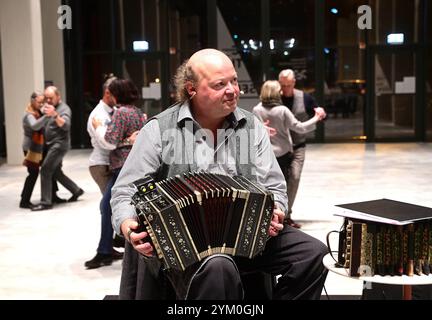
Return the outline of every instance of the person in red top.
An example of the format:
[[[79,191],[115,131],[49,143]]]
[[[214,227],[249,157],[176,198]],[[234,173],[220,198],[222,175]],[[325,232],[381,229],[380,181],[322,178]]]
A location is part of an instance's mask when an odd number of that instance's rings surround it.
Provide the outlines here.
[[[112,171],[112,176],[108,184],[101,201],[101,208],[102,220],[101,235],[96,256],[89,261],[85,262],[85,266],[89,269],[97,268],[106,265],[110,265],[115,257],[113,257],[113,228],[111,222],[112,213],[110,204],[111,194],[111,189],[115,182],[132,147],[133,141],[129,140],[131,136],[142,128],[148,116],[133,104],[140,98],[138,89],[132,81],[128,79],[115,79],[109,84],[108,89],[113,97],[115,104],[117,108],[112,117],[111,123],[108,124],[104,137],[106,142],[117,147],[110,152],[110,168]],[[94,117],[93,124],[97,134],[104,132],[98,129],[101,124],[99,120]]]
[[[44,103],[44,94],[40,92],[33,92],[30,98],[30,102],[26,108],[23,120],[24,138],[22,146],[25,157],[23,165],[27,167],[28,175],[26,178],[21,195],[20,208],[31,208],[33,205],[30,200],[36,182],[39,174],[39,170],[42,159],[43,144],[44,140],[43,129],[46,116],[41,113],[41,109]]]

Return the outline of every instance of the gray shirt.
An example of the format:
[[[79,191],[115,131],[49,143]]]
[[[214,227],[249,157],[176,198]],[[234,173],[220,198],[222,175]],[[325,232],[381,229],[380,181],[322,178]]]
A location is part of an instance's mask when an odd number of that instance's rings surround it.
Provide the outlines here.
[[[71,110],[68,105],[61,101],[56,107],[56,111],[65,121],[64,125],[61,127],[58,126],[55,119],[52,117],[48,119],[45,129],[45,143],[47,146],[51,146],[55,144],[62,149],[70,149],[70,137],[71,117],[72,115]]]
[[[120,226],[123,221],[129,218],[135,218],[135,211],[131,204],[131,197],[137,191],[130,183],[147,175],[155,175],[162,163],[162,140],[158,120],[154,119],[149,121],[141,130],[112,190],[111,206],[112,210],[112,219],[114,230],[121,235]],[[254,142],[257,147],[255,156],[257,169],[256,174],[258,182],[272,192],[279,208],[286,212],[287,204],[286,183],[275,156],[266,130],[260,121],[254,116],[255,126]],[[192,135],[190,143],[194,144],[194,160],[197,170],[205,170],[212,173],[223,173],[233,175],[237,174],[235,162],[236,150],[224,149],[224,139],[218,139],[222,141],[213,146],[213,139],[207,130],[201,129],[198,134]],[[178,115],[178,123],[187,118],[194,120],[188,105],[184,104],[181,108]],[[233,114],[238,121],[243,116],[238,107]],[[218,135],[222,136],[225,130],[221,130]]]

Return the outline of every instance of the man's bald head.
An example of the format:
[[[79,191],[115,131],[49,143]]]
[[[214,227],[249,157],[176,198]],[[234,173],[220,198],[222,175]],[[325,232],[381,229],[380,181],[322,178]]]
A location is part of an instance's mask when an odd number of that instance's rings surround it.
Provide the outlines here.
[[[45,92],[44,93],[46,102],[51,105],[56,106],[61,102],[61,99],[60,92],[57,87],[53,86],[48,86],[45,90]]]
[[[203,76],[207,76],[210,71],[210,68],[219,68],[223,65],[230,64],[228,65],[233,66],[230,58],[224,53],[218,50],[214,49],[204,49],[199,51],[198,51],[192,55],[188,61],[186,66],[190,68],[197,76],[199,81]]]
[[[187,96],[189,99],[191,108],[196,120],[204,127],[213,129],[221,124],[226,116],[234,111],[237,106],[239,94],[239,88],[236,70],[230,58],[222,52],[214,49],[203,49],[192,55],[185,66],[185,70],[193,75],[192,79],[185,82],[184,86]]]
[[[53,93],[58,96],[60,96],[60,92],[58,88],[54,86],[48,86],[45,90],[45,92]]]
[[[184,101],[192,97],[186,88],[188,83],[190,84],[197,85],[202,78],[209,75],[210,69],[212,67],[220,67],[224,65],[228,65],[234,69],[231,59],[227,55],[220,51],[215,49],[203,49],[196,52],[186,61],[179,67],[174,78],[175,85],[177,90],[176,97],[177,95],[177,101]]]

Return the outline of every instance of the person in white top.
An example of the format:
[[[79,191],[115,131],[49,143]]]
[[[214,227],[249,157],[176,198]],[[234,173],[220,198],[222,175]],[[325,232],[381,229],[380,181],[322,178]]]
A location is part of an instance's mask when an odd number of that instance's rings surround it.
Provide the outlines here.
[[[299,133],[304,134],[309,132],[315,130],[315,124],[325,118],[326,114],[323,108],[319,107],[314,108],[315,114],[311,119],[303,122],[299,121],[287,107],[282,104],[281,93],[281,86],[279,82],[274,80],[269,80],[264,83],[261,89],[260,96],[260,103],[253,108],[253,113],[267,126],[271,127],[274,131],[269,131],[270,139],[276,157],[288,184],[289,170],[291,162],[293,158],[293,144],[290,130]]]
[[[118,147],[117,146],[107,142],[104,138],[107,127],[111,120],[112,116],[115,111],[115,103],[112,95],[108,89],[110,83],[117,78],[111,75],[105,82],[103,86],[103,96],[99,103],[92,111],[89,116],[87,123],[87,130],[90,137],[93,150],[89,159],[89,170],[92,177],[98,185],[101,192],[103,194],[110,179],[112,174],[110,168],[109,156],[110,152]],[[121,144],[132,144],[138,133],[137,131],[128,138]],[[96,129],[93,123],[98,122],[98,126]]]
[[[111,122],[111,118],[114,111],[114,100],[108,89],[109,84],[115,79],[115,77],[111,77],[106,80],[103,86],[103,96],[99,103],[92,111],[89,116],[87,123],[87,130],[90,137],[93,150],[89,159],[89,170],[92,177],[99,187],[102,194],[104,193],[108,182],[111,176],[111,173],[109,167],[109,152],[117,147],[108,143],[104,139],[100,139],[92,124],[94,118],[99,120],[102,124],[99,130],[103,130]]]

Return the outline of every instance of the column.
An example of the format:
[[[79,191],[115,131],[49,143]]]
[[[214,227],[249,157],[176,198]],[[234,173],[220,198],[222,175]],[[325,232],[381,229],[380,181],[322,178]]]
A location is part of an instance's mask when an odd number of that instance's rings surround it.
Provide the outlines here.
[[[42,38],[41,9],[39,0],[2,0],[0,3],[0,29],[2,64],[2,69],[4,96],[6,140],[7,164],[19,164],[23,161],[22,144],[23,135],[22,120],[26,106],[29,102],[31,93],[35,90],[43,90],[44,84],[44,68]]]
[[[42,17],[43,48],[45,81],[53,81],[54,85],[59,88],[63,100],[67,103],[66,99],[65,70],[63,36],[63,30],[58,28],[57,22],[60,16],[63,12],[59,14],[57,9],[62,5],[61,0],[44,0],[40,2]],[[72,23],[72,29],[74,26]]]

